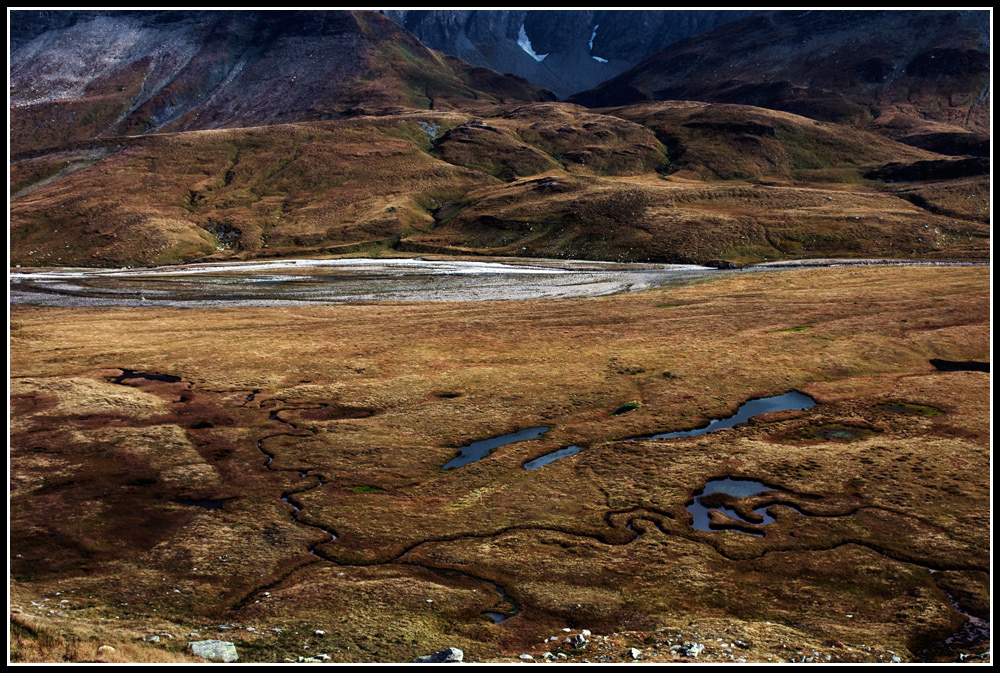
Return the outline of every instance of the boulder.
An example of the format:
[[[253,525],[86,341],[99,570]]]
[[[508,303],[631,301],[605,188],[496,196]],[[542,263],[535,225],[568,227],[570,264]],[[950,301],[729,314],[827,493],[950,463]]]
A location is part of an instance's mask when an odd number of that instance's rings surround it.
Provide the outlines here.
[[[232,642],[217,640],[207,640],[203,641],[194,641],[187,643],[193,653],[197,656],[216,661],[231,662],[238,660],[237,652],[235,646]]]
[[[464,654],[462,650],[451,647],[432,654],[416,658],[413,663],[445,663],[462,662]]]

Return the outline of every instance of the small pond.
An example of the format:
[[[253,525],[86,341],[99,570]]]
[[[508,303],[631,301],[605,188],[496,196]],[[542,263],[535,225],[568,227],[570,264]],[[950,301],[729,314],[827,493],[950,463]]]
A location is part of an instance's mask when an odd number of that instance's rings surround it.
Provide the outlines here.
[[[579,453],[584,447],[573,445],[559,449],[527,462],[522,466],[527,470],[534,470],[542,467],[561,458],[570,456]]]
[[[990,373],[990,362],[966,361],[952,361],[934,358],[930,360],[930,364],[935,367],[938,371],[952,372],[961,371],[972,371]]]
[[[628,441],[643,439],[663,439],[694,436],[732,427],[753,417],[764,413],[788,410],[801,410],[810,408],[816,404],[813,398],[797,391],[792,391],[787,393],[770,397],[751,400],[741,405],[733,416],[726,418],[713,420],[705,426],[691,430],[659,434],[648,437],[632,438]],[[528,470],[535,470],[564,457],[575,455],[586,447],[572,445],[549,453],[525,463],[523,467]],[[503,439],[511,435],[495,439]]]
[[[787,393],[770,397],[750,400],[741,405],[735,414],[727,418],[711,420],[707,425],[692,430],[664,433],[638,439],[665,439],[696,436],[724,429],[731,428],[740,423],[745,422],[755,416],[770,412],[790,410],[803,410],[815,406],[815,400],[809,396],[797,391],[792,391]]]
[[[551,426],[539,426],[492,438],[478,441],[459,449],[460,454],[443,466],[442,470],[448,470],[458,468],[486,457],[496,449],[506,445],[534,439],[541,436],[550,430]]]
[[[710,506],[702,503],[710,496],[717,494],[723,494],[738,498],[754,497],[768,491],[781,491],[756,480],[733,478],[712,479],[706,483],[705,487],[696,493],[692,503],[686,507],[693,517],[692,527],[696,530],[709,532],[714,530],[710,525],[710,518],[709,513],[713,510],[717,510],[738,521],[754,525],[765,525],[776,520],[766,512],[770,504],[753,510],[754,514],[760,516],[762,520],[754,521],[743,517],[733,508],[724,504],[712,503]],[[749,533],[756,535],[763,536],[763,533]]]

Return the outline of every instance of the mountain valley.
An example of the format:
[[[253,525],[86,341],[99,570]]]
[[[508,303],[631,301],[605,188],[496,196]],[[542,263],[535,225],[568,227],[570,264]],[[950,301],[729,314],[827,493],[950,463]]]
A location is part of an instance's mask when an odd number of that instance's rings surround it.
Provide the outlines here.
[[[978,662],[991,660],[991,297],[990,10],[777,12],[565,10],[207,11],[10,10],[9,378],[10,662],[390,663],[434,655],[488,663],[529,662]],[[748,403],[789,396],[799,401],[715,430]]]

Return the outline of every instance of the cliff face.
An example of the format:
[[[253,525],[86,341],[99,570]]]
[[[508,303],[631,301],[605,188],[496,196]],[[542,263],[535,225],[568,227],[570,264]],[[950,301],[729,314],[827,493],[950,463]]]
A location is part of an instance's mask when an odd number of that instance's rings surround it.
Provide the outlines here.
[[[822,120],[875,128],[896,139],[912,136],[915,145],[933,131],[962,130],[985,135],[989,128],[989,14],[982,11],[820,11],[812,12],[766,12],[734,22],[665,48],[640,64],[591,90],[572,97],[571,101],[594,107],[628,104],[646,100],[692,99],[713,102],[748,104],[782,110]]]
[[[461,58],[471,63],[518,75],[563,97],[591,88],[633,66],[649,55],[681,39],[748,15],[750,11],[686,10],[673,11],[665,10],[625,11],[621,10],[489,11],[452,10],[385,10],[384,14],[399,23],[430,47]]]
[[[33,150],[99,136],[130,135],[148,132],[255,126],[294,121],[336,118],[351,113],[391,110],[396,107],[447,108],[459,101],[469,104],[510,100],[548,100],[554,96],[518,78],[501,76],[432,51],[394,23],[375,13],[330,11],[168,12],[44,12],[12,12],[11,47],[11,102],[12,144],[16,151]]]

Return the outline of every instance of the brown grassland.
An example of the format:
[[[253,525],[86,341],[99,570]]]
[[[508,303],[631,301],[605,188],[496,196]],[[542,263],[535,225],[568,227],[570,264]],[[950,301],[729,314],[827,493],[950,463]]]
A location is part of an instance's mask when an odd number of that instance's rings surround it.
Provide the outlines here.
[[[550,650],[541,641],[570,627],[610,637],[569,658],[619,658],[634,645],[648,662],[678,660],[667,644],[696,639],[717,660],[723,640],[752,662],[828,655],[833,661],[913,661],[972,617],[990,618],[990,410],[988,373],[934,371],[929,359],[988,361],[990,350],[989,267],[861,267],[738,274],[684,286],[600,298],[468,303],[389,303],[276,308],[45,308],[14,306],[10,309],[12,660],[17,661],[183,661],[187,640],[218,637],[236,642],[241,661],[277,661],[322,652],[336,661],[405,661],[452,645],[465,651],[467,661],[499,661]],[[787,491],[760,537],[735,530],[693,531],[685,505],[709,478],[748,477]],[[732,430],[676,440],[625,440],[690,427],[733,413],[740,402],[799,389],[818,401],[810,410],[769,414]],[[243,205],[241,173],[261,170],[242,160],[231,171],[197,167],[200,192],[261,222],[272,217],[267,194]],[[541,438],[501,448],[477,463],[442,472],[459,446],[541,424],[553,428]],[[235,132],[212,132],[188,163],[223,167],[238,148]],[[571,443],[584,451],[529,472],[524,462]],[[497,123],[499,142],[519,153],[512,122]],[[183,209],[193,177],[175,190],[173,209]],[[465,168],[445,163],[450,174],[491,185]],[[438,170],[426,156],[405,171]],[[121,378],[124,370],[178,379]],[[419,229],[419,208],[398,201]],[[564,181],[585,186],[594,175],[573,174]],[[304,137],[330,132],[319,126],[296,130]],[[640,405],[627,414],[611,415],[626,402]],[[486,610],[510,617],[494,625]]]
[[[982,166],[970,173],[959,160],[911,147],[871,133],[756,107],[671,101],[595,111],[564,103],[507,104],[477,111],[408,110],[389,115],[246,128],[167,133],[80,142],[45,154],[17,157],[11,168],[11,264],[26,266],[143,266],[215,259],[386,251],[607,260],[702,263],[722,259],[738,264],[790,258],[839,256],[981,261],[989,257],[989,174]],[[888,164],[899,171],[937,161],[935,170],[904,182],[869,177]]]

